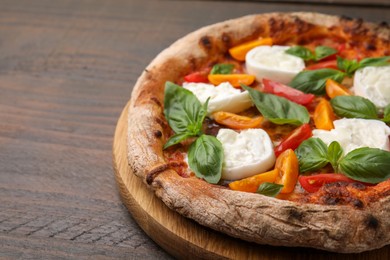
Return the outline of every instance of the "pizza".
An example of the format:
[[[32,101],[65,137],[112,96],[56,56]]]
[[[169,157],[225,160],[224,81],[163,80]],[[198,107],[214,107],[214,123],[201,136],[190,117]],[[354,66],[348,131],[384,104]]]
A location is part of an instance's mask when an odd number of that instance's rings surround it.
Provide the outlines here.
[[[390,243],[390,154],[389,150],[390,120],[390,28],[385,24],[371,24],[361,20],[315,13],[273,13],[247,16],[204,27],[182,38],[160,53],[145,69],[133,89],[128,114],[128,161],[131,169],[169,208],[203,225],[231,236],[252,242],[277,246],[308,247],[343,253],[360,252],[380,248]]]

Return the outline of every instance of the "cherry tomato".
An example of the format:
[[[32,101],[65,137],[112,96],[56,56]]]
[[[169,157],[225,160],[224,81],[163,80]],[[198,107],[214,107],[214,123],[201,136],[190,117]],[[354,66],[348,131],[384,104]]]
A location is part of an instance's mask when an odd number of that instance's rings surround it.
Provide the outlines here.
[[[291,193],[294,189],[296,185],[298,179],[299,171],[299,163],[297,157],[292,149],[288,149],[281,153],[277,159],[275,165],[275,169],[277,169],[279,173],[275,181],[276,184],[282,184],[284,188],[279,192],[283,194],[287,193]]]
[[[326,92],[329,97],[329,98],[333,98],[337,96],[344,95],[350,95],[350,93],[348,89],[346,87],[339,83],[331,79],[327,79],[325,88]]]
[[[232,190],[236,190],[250,192],[256,192],[261,183],[268,182],[269,182],[273,183],[277,177],[279,172],[278,169],[275,169],[270,171],[245,178],[244,179],[235,181],[230,183],[229,186]]]
[[[333,112],[333,110],[329,102],[325,98],[321,98],[320,102],[318,104],[315,109],[313,116],[314,123],[317,129],[330,130],[334,128],[333,121],[335,120],[335,116]]]
[[[310,65],[305,68],[305,70],[314,70],[328,68],[334,69],[338,69],[337,62],[337,60],[326,60],[328,61],[324,61]]]
[[[285,85],[281,83],[269,80],[264,78],[262,81],[264,86],[263,90],[265,93],[269,93],[289,99],[289,100],[302,105],[306,105],[312,102],[315,97],[315,95],[311,94],[307,94],[299,90]]]
[[[292,133],[283,140],[279,145],[274,148],[274,151],[277,158],[282,152],[283,152],[288,149],[290,149],[294,150],[305,140],[311,137],[312,136],[312,132],[309,124],[303,124],[292,132]]]
[[[208,79],[212,84],[217,85],[218,85],[224,82],[228,82],[234,87],[239,88],[242,84],[246,85],[250,85],[254,82],[255,78],[255,76],[247,74],[208,74]]]
[[[208,83],[208,79],[207,74],[206,74],[202,72],[198,71],[189,74],[183,77],[186,82],[201,83]]]
[[[251,117],[241,116],[233,113],[220,111],[212,114],[213,117],[216,122],[234,129],[244,129],[255,128],[259,127],[263,120],[263,117],[249,118]]]
[[[313,193],[319,190],[324,184],[338,182],[350,182],[348,183],[357,182],[342,174],[328,173],[324,173],[322,174],[316,174],[309,176],[299,176],[298,180],[300,184],[307,192],[312,193]]]

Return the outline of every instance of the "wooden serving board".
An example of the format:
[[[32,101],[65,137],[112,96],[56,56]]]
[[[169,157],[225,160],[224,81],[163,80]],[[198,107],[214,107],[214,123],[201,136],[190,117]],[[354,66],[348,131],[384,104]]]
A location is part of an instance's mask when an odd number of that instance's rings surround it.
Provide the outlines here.
[[[390,259],[390,246],[381,249],[359,254],[338,254],[314,249],[302,248],[273,247],[246,242],[239,239],[233,238],[200,225],[194,221],[186,218],[171,210],[149,190],[141,180],[131,172],[127,158],[127,114],[129,102],[124,109],[118,121],[115,133],[113,145],[113,162],[116,179],[123,202],[139,225],[152,239],[169,253],[175,257],[181,259],[313,259],[317,260],[324,259]]]

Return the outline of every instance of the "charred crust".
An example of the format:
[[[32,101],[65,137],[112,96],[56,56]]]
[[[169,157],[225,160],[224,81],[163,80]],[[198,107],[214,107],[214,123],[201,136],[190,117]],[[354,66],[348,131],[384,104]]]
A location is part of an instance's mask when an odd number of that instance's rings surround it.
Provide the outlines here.
[[[231,38],[229,34],[225,33],[223,33],[221,38],[223,43],[224,43],[224,44],[228,49],[231,45]]]
[[[163,172],[169,168],[169,166],[168,164],[165,164],[158,166],[146,173],[146,181],[148,185],[150,185],[154,182],[153,181],[157,176],[159,174]]]
[[[151,97],[150,100],[157,104],[159,107],[162,107],[162,105],[159,99],[155,97]]]
[[[352,187],[359,190],[366,190],[367,187],[365,187],[367,186],[361,183],[355,182],[351,184]]]
[[[350,200],[350,202],[352,205],[353,206],[356,208],[361,209],[364,207],[364,203],[359,199],[353,198]]]
[[[199,42],[200,46],[208,50],[211,50],[212,46],[212,42],[209,36],[206,35],[206,36],[201,37],[200,41]]]
[[[383,28],[390,28],[389,24],[385,21],[381,21],[383,22],[379,23],[378,27]]]
[[[368,215],[366,219],[365,218],[364,223],[367,228],[374,229],[378,229],[379,225],[379,220],[377,218],[370,214],[371,215]]]
[[[167,125],[166,121],[158,117],[156,117],[155,120],[155,122],[161,126],[163,128],[167,127]]]
[[[289,208],[287,213],[288,215],[288,219],[291,220],[295,220],[302,221],[304,216],[304,214],[300,211],[297,210],[293,208]]]
[[[351,21],[354,19],[348,16],[342,15],[341,14],[340,19],[341,21],[345,20],[346,21]]]
[[[162,136],[162,132],[160,130],[156,130],[155,132],[154,130],[154,136],[157,138],[161,138]]]
[[[333,197],[327,194],[322,197],[322,199],[323,203],[327,205],[335,205],[339,204],[340,200],[338,197]]]

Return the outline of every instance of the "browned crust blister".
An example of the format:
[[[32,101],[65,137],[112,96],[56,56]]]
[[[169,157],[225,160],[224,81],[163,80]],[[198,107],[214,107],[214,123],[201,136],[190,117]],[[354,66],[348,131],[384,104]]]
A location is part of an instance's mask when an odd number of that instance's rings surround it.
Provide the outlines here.
[[[310,247],[343,253],[360,252],[382,247],[390,243],[390,196],[382,197],[379,201],[371,203],[362,209],[350,206],[335,206],[300,203],[266,197],[261,195],[234,191],[216,185],[212,185],[196,178],[183,178],[170,168],[163,155],[163,146],[168,137],[169,128],[163,114],[163,92],[165,81],[177,81],[187,73],[197,69],[207,63],[218,61],[230,47],[262,35],[280,34],[284,26],[293,24],[296,35],[310,29],[310,23],[328,26],[340,25],[346,33],[359,35],[363,33],[369,37],[379,37],[388,43],[390,31],[386,24],[377,25],[365,23],[359,20],[343,18],[313,13],[273,13],[248,16],[205,27],[184,37],[159,54],[144,71],[135,85],[130,102],[128,121],[128,160],[133,173],[142,178],[148,187],[154,190],[156,194],[167,206],[185,216],[193,219],[199,223],[232,236],[257,243],[281,246],[295,246]]]

